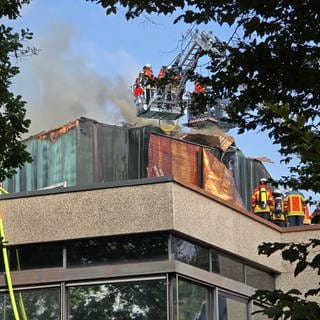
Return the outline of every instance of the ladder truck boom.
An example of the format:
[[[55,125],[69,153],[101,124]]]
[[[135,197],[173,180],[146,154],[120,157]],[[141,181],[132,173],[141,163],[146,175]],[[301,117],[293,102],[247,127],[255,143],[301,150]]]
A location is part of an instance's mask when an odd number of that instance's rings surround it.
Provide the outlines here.
[[[221,42],[217,38],[213,39],[210,33],[194,31],[189,31],[187,38],[188,42],[187,43],[171,64],[172,69],[171,73],[177,77],[173,80],[168,79],[168,81],[164,86],[160,86],[156,79],[153,85],[148,88],[148,84],[142,82],[134,85],[132,87],[137,93],[134,100],[136,107],[138,117],[149,118],[163,120],[176,120],[184,115],[190,101],[185,95],[186,93],[186,85],[191,75],[197,67],[198,61],[203,53],[210,51],[220,55],[223,57],[223,54],[217,49],[216,44]],[[139,84],[141,90],[136,90]],[[145,92],[149,90],[148,95]]]

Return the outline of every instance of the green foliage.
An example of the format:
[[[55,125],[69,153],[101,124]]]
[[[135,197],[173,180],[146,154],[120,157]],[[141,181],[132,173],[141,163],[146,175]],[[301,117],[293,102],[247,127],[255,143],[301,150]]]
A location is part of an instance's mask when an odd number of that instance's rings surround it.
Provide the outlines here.
[[[126,8],[126,18],[130,19],[145,14],[176,14],[176,21],[182,20],[187,23],[205,24],[216,23],[234,28],[234,37],[222,45],[227,57],[225,62],[211,54],[212,62],[209,68],[211,76],[205,80],[212,89],[211,100],[221,99],[230,101],[229,110],[232,122],[237,124],[240,133],[258,128],[266,132],[277,146],[284,162],[288,165],[296,156],[301,162],[290,166],[290,176],[282,178],[275,183],[320,193],[320,116],[319,104],[320,98],[320,45],[320,26],[319,22],[320,2],[313,0],[290,1],[284,0],[253,1],[241,0],[237,1],[203,0],[196,1],[190,0],[155,1],[125,0],[87,0],[103,6],[108,14],[116,14],[121,7]]]
[[[30,120],[26,119],[26,114],[25,103],[20,95],[15,95],[11,92],[10,87],[12,83],[12,78],[19,73],[19,68],[12,62],[22,56],[30,53],[30,48],[24,49],[23,42],[32,38],[32,33],[28,30],[22,30],[18,33],[1,23],[0,28],[0,182],[6,177],[10,177],[16,172],[16,168],[22,167],[25,162],[30,162],[31,158],[26,149],[25,145],[21,143],[20,139],[22,134],[28,132],[28,128],[30,124]],[[0,1],[0,18],[6,17],[10,19],[16,19],[19,15],[19,11],[22,5],[31,2],[28,0]]]
[[[294,289],[287,292],[283,292],[282,290],[276,290],[272,292],[264,290],[258,290],[250,299],[257,300],[262,303],[270,306],[269,308],[262,310],[257,311],[253,313],[262,313],[266,315],[270,318],[276,320],[280,319],[303,320],[314,320],[319,319],[320,315],[320,309],[319,305],[315,302],[307,301],[300,298],[300,292]]]
[[[299,320],[306,319],[318,319],[320,316],[320,304],[310,301],[304,299],[311,296],[319,296],[320,290],[318,282],[317,287],[308,289],[304,294],[295,289],[285,292],[281,290],[270,291],[264,290],[257,290],[251,299],[270,306],[264,310],[256,311],[258,312],[262,312],[272,319],[295,319]],[[282,259],[294,265],[294,276],[296,277],[308,268],[315,270],[319,276],[320,274],[320,253],[316,254],[318,245],[320,246],[320,239],[309,239],[309,241],[305,243],[264,243],[258,247],[258,253],[269,256],[277,252],[281,254]]]

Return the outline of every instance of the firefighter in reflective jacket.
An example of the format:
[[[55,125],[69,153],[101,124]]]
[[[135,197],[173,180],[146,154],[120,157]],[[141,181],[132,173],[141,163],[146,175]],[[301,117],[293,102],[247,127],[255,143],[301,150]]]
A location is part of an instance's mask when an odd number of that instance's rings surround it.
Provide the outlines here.
[[[198,80],[196,80],[195,83],[193,91],[191,95],[191,101],[190,112],[195,116],[199,116],[207,111],[208,98],[207,97],[207,87]]]
[[[308,203],[306,200],[304,204],[305,205],[304,207],[305,211],[304,209],[305,212],[303,224],[306,225],[310,225],[311,223],[310,217],[310,213]]]
[[[139,85],[141,85],[144,89],[145,87],[146,99],[146,103],[148,104],[151,98],[152,92],[151,92],[155,87],[156,78],[154,76],[151,65],[149,64],[145,64],[147,65],[144,65],[143,69],[139,74],[136,79],[136,86]]]
[[[259,187],[255,188],[253,192],[251,200],[252,208],[253,213],[254,213],[263,218],[270,221],[271,219],[271,212],[273,211],[274,203],[271,190],[267,187],[267,179],[263,178],[259,180]]]
[[[272,212],[271,217],[272,222],[281,227],[286,227],[287,225],[285,210],[285,205],[283,197],[283,195],[279,189],[275,189],[272,194],[273,195],[274,203],[274,207]]]
[[[299,226],[303,225],[305,215],[305,211],[306,201],[302,193],[296,190],[291,190],[286,193],[285,200],[285,208],[287,216],[289,226]]]

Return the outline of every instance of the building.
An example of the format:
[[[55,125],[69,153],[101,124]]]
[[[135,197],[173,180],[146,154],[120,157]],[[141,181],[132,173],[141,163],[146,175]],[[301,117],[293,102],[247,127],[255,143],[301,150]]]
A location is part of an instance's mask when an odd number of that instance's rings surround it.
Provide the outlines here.
[[[258,315],[252,316],[251,312],[261,307],[248,299],[256,289],[267,289],[280,288],[287,291],[293,287],[303,290],[314,285],[312,275],[308,270],[296,279],[292,275],[292,266],[285,264],[277,254],[268,258],[257,254],[257,246],[263,242],[278,242],[305,241],[311,238],[319,238],[319,228],[315,225],[283,229],[250,213],[247,209],[211,191],[172,170],[176,177],[162,176],[103,182],[59,188],[18,192],[2,196],[0,203],[10,260],[12,279],[22,320],[24,311],[28,319],[77,319],[166,319],[197,320],[266,319]],[[0,280],[0,311],[3,319],[13,319],[5,277]],[[155,157],[152,161],[153,166],[161,161]],[[174,143],[173,148],[181,155],[181,151]],[[148,173],[156,171],[152,167]],[[163,143],[168,143],[165,136]]]

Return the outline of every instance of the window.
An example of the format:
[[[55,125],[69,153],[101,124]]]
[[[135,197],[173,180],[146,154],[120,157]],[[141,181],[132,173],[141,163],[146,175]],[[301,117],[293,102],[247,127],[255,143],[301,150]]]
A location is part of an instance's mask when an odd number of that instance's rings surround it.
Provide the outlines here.
[[[247,284],[258,289],[273,290],[275,289],[275,285],[274,276],[264,271],[259,270],[250,266],[246,265],[245,268],[246,280],[246,284]]]
[[[72,286],[68,288],[68,299],[69,305],[68,310],[68,319],[77,320],[108,319],[120,319],[159,320],[167,320],[167,290],[166,279],[144,280],[114,283],[96,284],[76,286]]]
[[[242,320],[247,320],[248,318],[248,306],[247,302],[243,299],[240,299],[224,293],[219,293],[218,298],[218,310],[219,315],[218,319],[221,320],[235,320],[233,319]]]
[[[171,244],[172,250],[172,258],[208,271],[210,271],[217,273],[223,276],[249,285],[258,289],[264,289],[273,290],[275,287],[274,275],[250,266],[236,258],[223,253],[218,250],[211,248],[206,248],[202,246],[175,236],[172,236]],[[210,253],[211,255],[211,270],[210,269]]]
[[[209,249],[174,236],[172,236],[172,258],[186,263],[209,271],[210,267],[209,260]]]
[[[60,288],[43,288],[41,289],[35,289],[29,290],[15,291],[15,297],[18,311],[20,319],[24,319],[51,320],[60,320]],[[10,299],[8,294],[0,293],[0,318],[9,320],[14,319],[14,316]]]
[[[87,239],[69,242],[67,245],[67,266],[69,267],[85,265],[92,265],[141,261],[163,260],[168,258],[168,234],[149,234],[147,235],[134,235],[125,237],[109,238],[97,238]]]
[[[177,277],[174,283],[173,288],[173,304],[174,320],[206,320],[210,319],[209,298],[209,289],[206,287],[190,281],[182,279],[179,277]]]
[[[241,282],[244,282],[244,265],[238,261],[227,256],[219,253],[216,251],[212,249],[212,271],[216,273],[218,273],[225,277]]]
[[[10,262],[10,267],[12,271],[42,268],[62,267],[63,263],[63,248],[62,244],[55,243],[49,244],[34,244],[22,245],[18,247],[11,247],[8,249]]]

